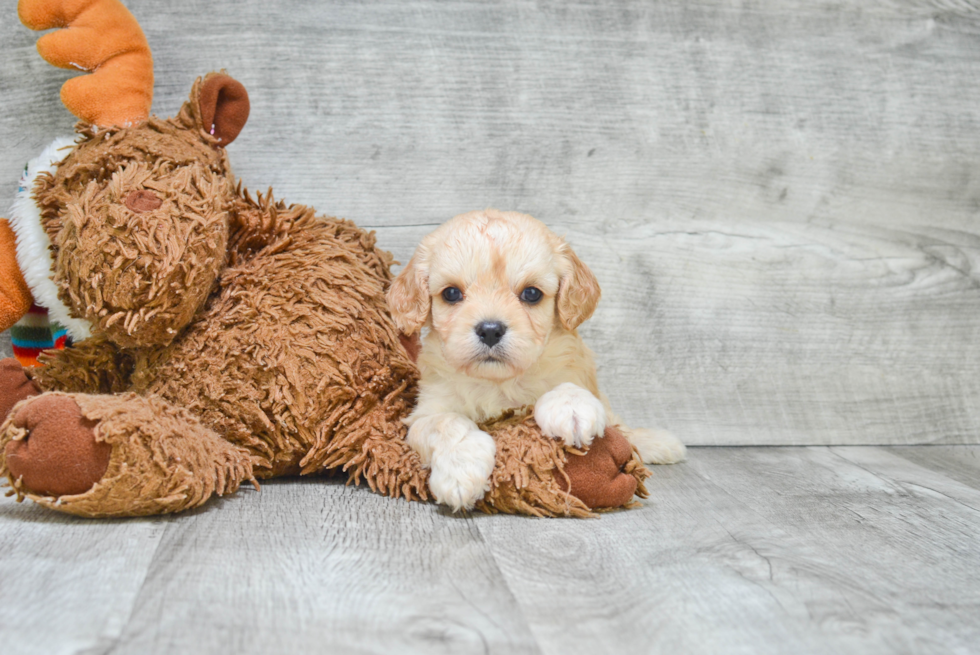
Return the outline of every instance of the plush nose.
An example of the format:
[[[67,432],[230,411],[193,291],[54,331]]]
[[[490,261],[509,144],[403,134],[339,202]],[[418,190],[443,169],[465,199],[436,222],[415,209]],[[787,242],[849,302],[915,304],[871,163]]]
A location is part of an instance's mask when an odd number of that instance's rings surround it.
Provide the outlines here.
[[[503,323],[496,321],[485,321],[478,324],[475,329],[480,341],[489,347],[492,347],[499,342],[506,332],[507,328]]]

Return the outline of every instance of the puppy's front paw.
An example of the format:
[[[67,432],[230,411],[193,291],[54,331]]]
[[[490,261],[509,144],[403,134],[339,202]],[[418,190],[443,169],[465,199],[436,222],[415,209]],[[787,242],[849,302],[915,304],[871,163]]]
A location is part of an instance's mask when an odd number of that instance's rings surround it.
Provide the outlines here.
[[[566,445],[578,448],[585,447],[591,444],[594,437],[603,435],[606,425],[606,413],[601,401],[588,391],[571,383],[563,383],[540,397],[535,405],[534,414],[535,420],[546,436],[562,439]]]
[[[480,430],[472,420],[454,413],[442,413],[414,417],[406,439],[410,447],[419,454],[422,466],[430,468],[429,487],[436,501],[450,507],[455,511],[472,508],[484,495],[489,488],[489,480],[495,464],[496,445],[491,436]]]
[[[490,478],[495,462],[495,443],[490,435],[480,430],[472,430],[461,440],[449,447],[439,449],[433,453],[429,483],[429,487],[438,503],[448,505],[454,512],[463,509],[470,509],[484,497],[490,486]]]

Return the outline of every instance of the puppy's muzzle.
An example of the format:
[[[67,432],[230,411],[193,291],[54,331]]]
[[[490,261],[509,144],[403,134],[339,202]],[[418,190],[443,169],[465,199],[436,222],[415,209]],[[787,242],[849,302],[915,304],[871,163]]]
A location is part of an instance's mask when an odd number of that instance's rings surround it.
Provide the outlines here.
[[[482,343],[489,347],[495,346],[502,338],[508,329],[504,323],[497,321],[484,321],[475,326],[475,332]]]

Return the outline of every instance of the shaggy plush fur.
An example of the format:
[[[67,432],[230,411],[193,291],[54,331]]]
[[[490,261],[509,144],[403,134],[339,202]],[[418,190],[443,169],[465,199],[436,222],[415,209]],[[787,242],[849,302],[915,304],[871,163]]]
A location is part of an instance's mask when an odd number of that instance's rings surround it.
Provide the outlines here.
[[[374,236],[349,222],[315,216],[313,210],[251,195],[233,185],[224,151],[203,128],[197,99],[204,83],[199,79],[178,117],[119,129],[81,128],[83,138],[59,167],[38,177],[34,195],[55,256],[53,270],[61,301],[90,322],[94,336],[67,350],[44,357],[45,366],[28,373],[41,389],[96,394],[130,391],[155,400],[155,408],[179,411],[248,453],[256,478],[339,468],[383,494],[426,499],[426,473],[404,443],[402,419],[413,405],[417,372],[386,309],[385,295],[390,279],[391,255],[376,248]],[[129,419],[138,433],[151,414],[136,410]],[[143,192],[151,193],[149,209],[126,201]]]
[[[157,285],[148,283],[144,297],[131,292],[125,318],[104,325],[120,314],[95,306],[99,337],[52,357],[32,375],[43,389],[68,389],[101,393],[127,389],[159,397],[200,417],[206,425],[253,454],[258,477],[318,470],[338,465],[382,493],[424,498],[424,476],[401,443],[401,419],[410,409],[416,369],[401,345],[384,303],[391,256],[375,248],[375,239],[349,222],[315,217],[313,210],[240,194],[220,194],[221,186],[210,182],[211,205],[224,203],[221,226],[227,234],[212,237],[222,251],[196,257],[192,246],[175,253],[160,245],[162,240],[131,238],[128,261],[149,260],[143,268],[156,280],[159,268],[174,269],[190,256],[182,271],[198,269],[197,261],[228,263],[207,287],[219,289],[191,321],[181,320],[182,312],[170,312],[169,329],[187,328],[161,346],[146,327],[161,314],[155,308],[184,300],[189,294],[161,293]],[[159,122],[145,127],[128,128],[129,138],[100,134],[99,140],[124,145],[104,151],[113,163],[99,169],[116,168],[100,193],[92,181],[76,190],[85,197],[109,194],[120,181],[119,152],[143,153],[125,143],[154,144],[163,159],[176,158],[157,137]],[[147,182],[169,203],[187,207],[181,186],[164,186],[154,178],[142,178],[145,164],[137,161],[138,180],[114,195],[116,214],[130,219],[114,228],[104,223],[93,233],[136,233],[146,214],[119,210],[121,198]],[[38,186],[39,203],[48,208],[73,206],[69,193],[52,178]],[[106,258],[96,249],[74,249],[70,269],[82,271],[106,270]],[[85,304],[82,275],[62,275],[62,285],[72,306],[92,307],[105,293]],[[161,217],[163,236],[174,230],[175,215]],[[67,162],[78,171],[74,156],[92,156],[83,144]],[[113,269],[125,246],[113,248]],[[211,224],[202,211],[197,226]],[[66,243],[64,224],[56,242]],[[111,330],[117,323],[125,327],[123,333]],[[140,287],[137,278],[128,289]]]

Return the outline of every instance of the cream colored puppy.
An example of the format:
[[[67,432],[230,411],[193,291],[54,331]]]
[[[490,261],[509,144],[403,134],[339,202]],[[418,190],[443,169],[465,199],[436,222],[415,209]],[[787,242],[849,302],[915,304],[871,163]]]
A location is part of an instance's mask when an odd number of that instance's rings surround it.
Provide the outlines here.
[[[435,498],[455,510],[472,507],[487,492],[495,458],[495,442],[476,425],[511,408],[534,405],[534,418],[545,434],[576,447],[587,446],[611,424],[619,424],[604,396],[599,393],[593,356],[575,329],[592,314],[601,295],[597,280],[566,243],[537,220],[521,213],[486,210],[459,215],[425,237],[388,292],[388,303],[398,328],[409,336],[429,326],[418,361],[421,372],[418,404],[408,419],[408,442],[431,470],[429,484]],[[646,462],[666,464],[684,459],[684,445],[667,432],[621,428]]]

